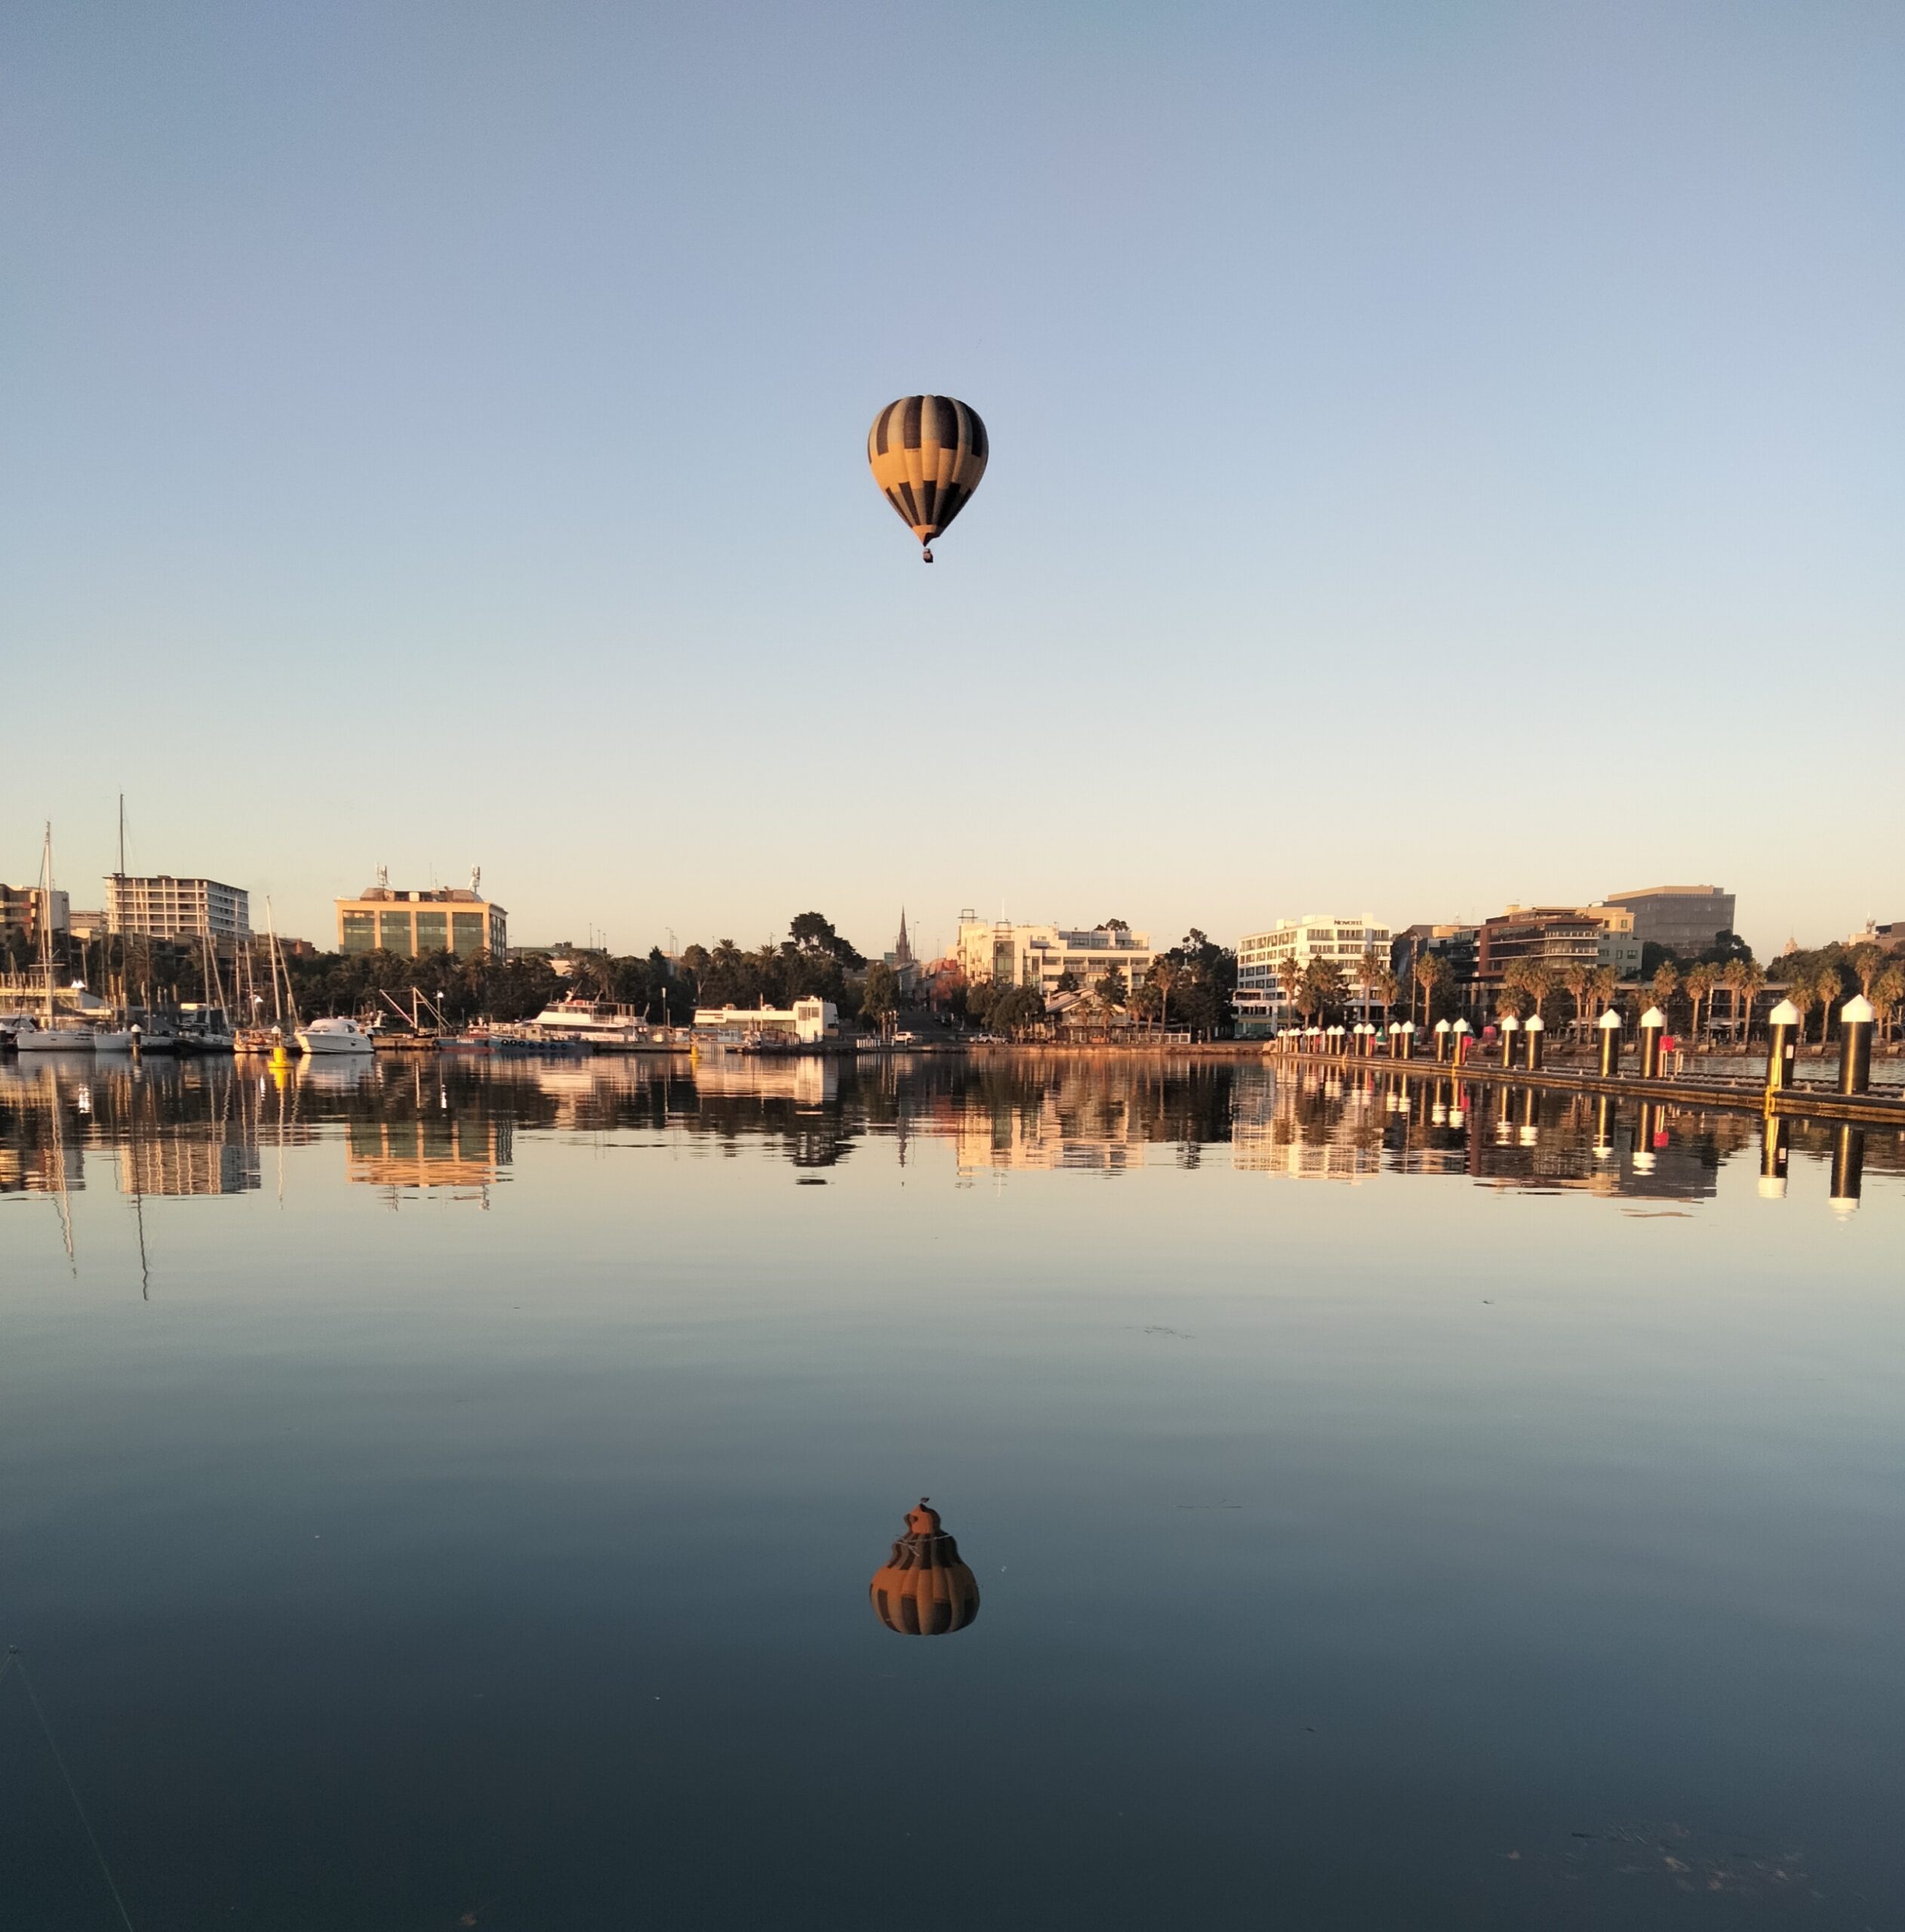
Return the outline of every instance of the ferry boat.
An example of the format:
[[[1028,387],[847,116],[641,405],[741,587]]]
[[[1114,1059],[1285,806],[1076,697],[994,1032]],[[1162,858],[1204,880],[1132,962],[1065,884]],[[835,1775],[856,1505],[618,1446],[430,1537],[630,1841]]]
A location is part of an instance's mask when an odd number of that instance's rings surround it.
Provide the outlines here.
[[[648,1043],[651,1032],[645,1015],[638,1008],[606,1000],[568,997],[549,1003],[529,1024],[536,1034],[549,1038],[578,1042],[599,1051],[630,1051]]]

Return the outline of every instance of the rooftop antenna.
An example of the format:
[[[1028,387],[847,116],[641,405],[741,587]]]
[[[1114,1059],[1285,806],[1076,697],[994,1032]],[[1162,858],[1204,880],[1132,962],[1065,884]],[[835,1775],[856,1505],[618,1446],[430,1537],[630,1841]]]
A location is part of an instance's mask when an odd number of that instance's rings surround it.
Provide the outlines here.
[[[389,868],[385,865],[380,865],[377,869],[377,882],[379,887],[388,889]]]
[[[470,889],[473,894],[479,890],[481,878],[481,869],[479,866],[472,866],[470,872]]]

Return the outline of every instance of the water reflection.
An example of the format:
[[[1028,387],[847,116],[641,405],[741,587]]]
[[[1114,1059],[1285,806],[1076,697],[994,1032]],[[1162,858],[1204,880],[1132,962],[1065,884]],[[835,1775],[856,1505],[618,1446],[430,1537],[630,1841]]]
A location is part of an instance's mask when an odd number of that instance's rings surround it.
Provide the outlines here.
[[[31,1650],[79,1785],[138,1924],[841,1927],[863,1917],[868,1872],[923,1829],[959,1881],[909,1906],[925,1932],[986,1912],[1001,1927],[1254,1923],[1270,1897],[1292,1926],[1463,1927],[1905,1924],[1898,1551],[1905,1546],[1898,1135],[1476,1081],[1459,1072],[1096,1061],[1049,1054],[974,1063],[508,1062],[0,1068],[0,1491],[10,1640]],[[83,1926],[98,1883],[45,1761],[12,1750],[0,1712],[0,1924]],[[923,1498],[857,1607],[899,1487],[929,1469],[977,1566]],[[931,1814],[891,1763],[897,1737],[931,1749]],[[984,1567],[988,1635],[961,1644],[887,1644],[971,1625]]]
[[[974,1573],[961,1558],[955,1538],[942,1530],[940,1515],[925,1497],[906,1515],[906,1532],[894,1542],[887,1561],[873,1574],[869,1594],[876,1617],[886,1628],[899,1634],[937,1637],[971,1626],[980,1611],[980,1595]]]
[[[689,1157],[731,1158],[763,1144],[808,1180],[823,1180],[867,1143],[886,1143],[903,1166],[921,1143],[946,1144],[959,1183],[1042,1170],[1136,1177],[1156,1161],[1194,1169],[1219,1149],[1239,1174],[1356,1185],[1398,1176],[1445,1177],[1499,1187],[1705,1199],[1714,1194],[1721,1166],[1762,1136],[1761,1193],[1781,1195],[1793,1149],[1831,1164],[1831,1199],[1847,1211],[1860,1199],[1866,1168],[1894,1174],[1902,1168],[1900,1134],[1700,1108],[1466,1081],[1454,1073],[1026,1056],[980,1064],[930,1058],[863,1067],[836,1058],[762,1061],[725,1055],[697,1066],[618,1060],[319,1061],[266,1068],[191,1060],[109,1067],[0,1065],[0,1193],[74,1193],[87,1186],[89,1155],[109,1154],[118,1192],[132,1197],[243,1195],[282,1181],[284,1150],[314,1142],[340,1142],[346,1179],[401,1201],[430,1197],[483,1201],[511,1171],[520,1134],[586,1136],[605,1146],[666,1145]]]

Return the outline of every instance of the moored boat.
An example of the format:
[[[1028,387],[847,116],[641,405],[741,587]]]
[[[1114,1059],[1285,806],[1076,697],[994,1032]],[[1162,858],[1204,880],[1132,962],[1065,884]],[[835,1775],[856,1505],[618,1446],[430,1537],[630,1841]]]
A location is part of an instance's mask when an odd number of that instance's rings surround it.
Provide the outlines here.
[[[23,1054],[53,1051],[92,1052],[95,1042],[95,1030],[90,1026],[41,1025],[29,1020],[21,1023],[15,1032],[14,1042],[16,1050]]]
[[[312,1057],[351,1054],[369,1055],[374,1051],[371,1037],[354,1020],[340,1016],[315,1019],[297,1029],[297,1039],[306,1055]]]

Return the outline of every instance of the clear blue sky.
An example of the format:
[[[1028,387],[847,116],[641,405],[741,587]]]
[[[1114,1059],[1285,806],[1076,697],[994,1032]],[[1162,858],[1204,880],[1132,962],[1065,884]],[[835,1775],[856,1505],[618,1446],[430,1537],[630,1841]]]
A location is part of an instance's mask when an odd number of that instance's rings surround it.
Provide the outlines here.
[[[1405,922],[1689,878],[1728,885],[1760,949],[1905,913],[1905,11],[1895,6],[485,5],[86,6],[14,1],[0,26],[0,878],[32,875],[45,817],[77,904],[96,903],[125,787],[137,869],[208,872],[275,896],[282,927],[323,937],[334,893],[483,871],[520,938],[765,937],[814,905],[871,949],[907,904],[922,938],[948,938],[959,907],[1219,934],[1322,904]],[[918,388],[968,398],[991,426],[991,469],[930,571],[867,478],[863,438],[879,405]]]

